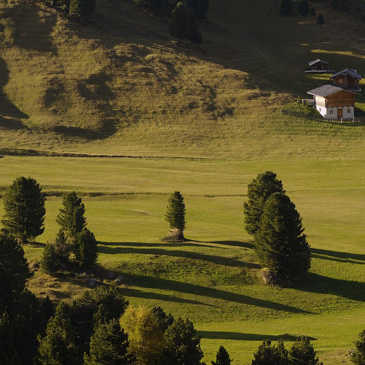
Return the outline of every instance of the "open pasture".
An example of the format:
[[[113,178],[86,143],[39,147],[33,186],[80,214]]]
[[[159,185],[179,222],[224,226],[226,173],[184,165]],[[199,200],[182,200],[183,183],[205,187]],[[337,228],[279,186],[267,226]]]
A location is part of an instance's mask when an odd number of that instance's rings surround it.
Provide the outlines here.
[[[44,243],[53,239],[58,229],[55,221],[60,205],[62,192],[74,190],[83,196],[89,228],[94,232],[99,242],[100,275],[106,285],[116,285],[108,275],[112,272],[123,277],[123,291],[132,304],[159,305],[176,316],[190,317],[203,337],[202,344],[207,360],[211,360],[220,345],[224,345],[239,365],[247,363],[260,342],[265,338],[292,341],[299,333],[315,338],[314,344],[325,364],[347,362],[346,354],[357,334],[364,327],[365,277],[363,266],[365,262],[364,235],[360,227],[364,226],[365,189],[362,170],[364,160],[299,161],[197,161],[185,160],[18,157],[5,156],[0,162],[0,187],[2,191],[19,175],[35,177],[49,195],[47,201],[46,232],[37,240],[41,243],[24,247],[31,263],[40,259]],[[257,174],[267,170],[275,171],[301,214],[313,255],[312,266],[307,282],[296,289],[283,289],[264,286],[259,280],[259,267],[256,262],[251,239],[244,230],[242,208],[248,184]],[[81,277],[53,279],[38,271],[30,283],[31,290],[41,296],[50,295],[53,299],[70,301],[88,288]],[[185,199],[187,210],[187,242],[170,244],[161,241],[169,229],[164,217],[168,196],[175,190],[180,190]]]

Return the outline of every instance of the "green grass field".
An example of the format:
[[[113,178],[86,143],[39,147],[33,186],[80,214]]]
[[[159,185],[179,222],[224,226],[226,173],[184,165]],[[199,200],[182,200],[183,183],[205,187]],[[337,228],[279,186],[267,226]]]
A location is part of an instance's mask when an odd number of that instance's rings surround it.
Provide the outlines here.
[[[362,179],[362,168],[364,161],[237,161],[144,160],[87,158],[7,157],[0,160],[1,172],[0,185],[3,189],[19,174],[36,178],[48,193],[46,231],[38,240],[43,243],[53,238],[57,231],[55,219],[61,204],[60,192],[74,190],[83,195],[89,227],[96,235],[99,242],[101,273],[104,284],[114,285],[107,272],[116,272],[124,278],[123,291],[132,304],[159,305],[176,316],[190,317],[203,337],[202,344],[207,360],[211,360],[219,345],[224,345],[238,364],[247,364],[261,340],[283,338],[289,342],[301,333],[316,339],[315,346],[325,364],[346,362],[346,352],[365,323],[362,313],[364,309],[364,262],[363,235],[361,229],[365,222],[363,215],[365,191]],[[242,205],[244,201],[248,182],[258,173],[269,169],[276,171],[301,214],[313,255],[312,266],[308,282],[296,289],[283,289],[268,287],[261,283],[251,241],[243,227]],[[164,218],[168,195],[178,188],[183,193],[187,207],[187,243],[169,244],[160,241],[169,231]],[[38,271],[30,283],[30,289],[41,296],[49,295],[56,300],[72,300],[87,288],[82,278],[66,279],[53,279]],[[39,261],[44,245],[26,245],[27,256],[31,262]]]
[[[98,274],[105,285],[114,285],[108,274],[114,272],[124,278],[123,290],[130,303],[164,307],[167,312],[193,320],[202,337],[202,346],[208,363],[223,344],[237,364],[248,364],[262,339],[284,339],[289,345],[299,333],[312,337],[320,358],[326,364],[350,363],[346,355],[359,332],[365,328],[364,218],[365,198],[365,125],[335,124],[279,115],[282,106],[325,82],[327,76],[315,77],[304,74],[308,61],[323,57],[336,71],[349,66],[364,74],[365,42],[364,23],[348,14],[335,12],[323,4],[311,3],[325,16],[325,25],[318,27],[314,18],[294,16],[285,18],[278,15],[276,2],[269,0],[241,0],[211,1],[207,20],[201,24],[204,42],[201,46],[179,45],[167,35],[167,19],[155,17],[137,7],[129,0],[114,1],[98,0],[95,15],[85,24],[72,23],[50,8],[0,0],[0,149],[32,149],[43,152],[121,155],[157,158],[119,158],[5,157],[0,159],[0,196],[17,176],[30,176],[38,180],[48,194],[46,229],[37,244],[24,246],[30,263],[39,262],[45,242],[53,239],[58,229],[55,221],[63,192],[75,190],[83,196],[89,228],[95,233],[100,249]],[[251,239],[244,230],[242,207],[248,184],[259,172],[275,170],[301,215],[312,250],[312,266],[307,282],[296,289],[282,289],[261,284]],[[88,289],[83,278],[51,277],[37,271],[28,286],[40,297],[48,295],[55,301],[71,301]],[[187,242],[169,245],[161,240],[169,231],[164,217],[168,196],[175,190],[182,191],[187,207]],[[357,98],[357,114],[365,113],[365,98]]]

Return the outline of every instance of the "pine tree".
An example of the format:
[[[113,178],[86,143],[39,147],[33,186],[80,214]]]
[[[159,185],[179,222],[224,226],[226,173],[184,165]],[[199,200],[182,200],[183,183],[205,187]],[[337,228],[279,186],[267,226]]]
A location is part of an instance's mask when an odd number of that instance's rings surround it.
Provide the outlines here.
[[[324,22],[324,18],[322,14],[323,13],[319,13],[317,20],[317,24],[319,25],[323,25],[325,21]]]
[[[45,195],[37,181],[31,178],[19,177],[13,183],[6,191],[4,197],[4,206],[5,214],[2,222],[5,228],[9,233],[14,235],[21,243],[27,242],[28,239],[33,239],[44,232],[45,202]]]
[[[75,244],[75,256],[79,263],[79,266],[83,268],[90,268],[95,265],[98,255],[97,243],[94,235],[91,231],[86,228],[83,228],[82,232],[78,234]]]
[[[228,353],[224,347],[222,346],[221,345],[218,352],[216,355],[216,360],[215,362],[211,361],[212,365],[230,365],[232,361]]]
[[[290,364],[295,365],[320,365],[319,359],[316,357],[316,353],[313,346],[308,338],[304,336],[298,338],[291,348],[289,352],[289,356]]]
[[[350,351],[350,358],[352,362],[358,365],[364,365],[365,363],[365,330],[363,330],[363,331],[359,333],[358,338],[355,343],[355,349]]]
[[[174,321],[174,317],[171,314],[171,312],[168,316],[161,307],[154,307],[151,311],[156,317],[163,333],[167,330],[168,327],[172,325]]]
[[[47,243],[43,251],[43,255],[41,261],[41,267],[44,272],[51,275],[56,273],[60,270],[62,266],[62,262],[60,256],[56,253],[55,246],[54,244],[51,244]]]
[[[186,224],[185,217],[185,205],[183,196],[176,190],[170,197],[168,201],[167,211],[165,217],[166,221],[169,222],[171,229],[178,229],[181,233],[183,239],[183,232],[185,228]]]
[[[292,0],[281,0],[279,11],[281,15],[285,15],[283,16],[290,15],[292,12]]]
[[[258,175],[248,186],[247,195],[248,201],[244,203],[244,211],[246,227],[246,230],[249,234],[254,235],[260,227],[260,223],[263,210],[266,201],[273,193],[280,192],[285,193],[283,186],[282,181],[277,179],[277,175],[271,171],[267,171]]]
[[[4,233],[0,233],[0,309],[6,308],[12,305],[13,301],[17,298],[24,289],[27,281],[32,275],[29,269],[28,263],[24,256],[24,251],[20,244],[17,243],[14,238]]]
[[[136,308],[129,306],[120,320],[120,325],[128,335],[130,342],[130,351],[135,353],[137,358],[137,363],[140,365],[148,365],[156,363],[160,357],[165,346],[164,337],[157,318],[155,314],[150,311],[146,308],[142,306]]]
[[[286,363],[284,362],[283,362],[281,350],[278,349],[275,345],[271,345],[271,341],[269,340],[264,340],[262,344],[259,347],[256,353],[254,353],[254,358],[251,363],[253,365],[283,365]]]
[[[179,43],[183,39],[187,39],[191,41],[191,42],[200,43],[202,39],[200,34],[198,25],[194,11],[193,11],[182,2],[180,1],[176,6],[172,12],[171,19],[169,25],[169,31],[170,35],[179,39]]]
[[[309,5],[308,0],[300,0],[298,7],[299,14],[303,16],[307,16],[309,13]]]
[[[109,322],[98,327],[90,340],[90,355],[84,356],[84,364],[87,365],[113,364],[124,365],[135,364],[136,360],[135,355],[128,352],[129,343],[128,336],[120,326],[118,319],[114,319]]]
[[[310,267],[310,249],[306,239],[302,225],[301,218],[288,196],[282,193],[274,193],[268,199],[265,204],[261,220],[260,229],[256,232],[255,239],[256,252],[260,263],[263,267],[267,267],[275,276],[279,281],[283,280],[291,284],[297,278],[308,271]]]
[[[166,347],[164,351],[161,363],[165,365],[173,364],[178,365],[200,365],[202,357],[204,356],[200,346],[200,337],[197,336],[193,323],[186,319],[179,318],[167,329],[165,333]]]
[[[83,203],[81,198],[77,196],[76,192],[72,192],[66,194],[63,198],[63,207],[58,215],[56,220],[60,227],[60,230],[64,232],[65,238],[73,243],[76,238],[77,233],[80,233],[86,225],[86,218],[84,217],[85,211],[85,207]]]

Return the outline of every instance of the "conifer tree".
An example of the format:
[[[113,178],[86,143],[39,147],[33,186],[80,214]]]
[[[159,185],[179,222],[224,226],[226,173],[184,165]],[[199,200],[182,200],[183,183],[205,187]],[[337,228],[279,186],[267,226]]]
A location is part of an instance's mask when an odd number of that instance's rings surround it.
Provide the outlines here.
[[[268,199],[265,204],[261,220],[260,227],[255,236],[255,243],[256,251],[260,264],[270,270],[279,281],[284,280],[291,284],[297,278],[308,271],[310,267],[310,249],[306,239],[302,225],[301,218],[288,196],[282,193],[274,193]]]
[[[220,346],[219,350],[216,355],[216,360],[214,363],[212,360],[212,365],[230,365],[232,361],[231,360],[229,355],[225,348],[222,346]]]
[[[37,181],[31,178],[19,177],[12,184],[5,193],[4,198],[4,207],[5,213],[4,218],[2,221],[5,229],[22,243],[26,243],[28,239],[33,239],[44,232],[45,202],[45,195]]]
[[[161,364],[166,365],[172,364],[181,365],[189,364],[190,365],[200,365],[202,357],[204,356],[200,346],[200,337],[197,336],[193,323],[186,319],[179,318],[167,329],[165,333],[166,347],[163,354]]]
[[[97,243],[94,235],[91,231],[86,228],[83,228],[82,232],[77,234],[77,238],[75,244],[75,256],[79,263],[79,266],[83,268],[90,268],[95,265],[98,256]]]
[[[313,346],[308,338],[304,336],[298,338],[289,351],[289,356],[290,364],[295,365],[320,365],[319,359],[316,357],[316,353]]]
[[[165,217],[166,221],[169,222],[171,229],[178,229],[181,233],[183,238],[183,232],[185,228],[186,224],[185,217],[185,205],[183,196],[181,195],[179,191],[175,191],[170,197],[168,201],[167,211]]]
[[[283,365],[288,363],[282,358],[282,350],[278,349],[275,345],[271,345],[271,341],[269,340],[264,340],[262,344],[259,347],[256,353],[254,353],[254,358],[251,363],[253,365]]]
[[[196,15],[199,19],[204,19],[208,11],[209,7],[209,0],[187,0],[188,5],[193,9]]]
[[[174,321],[174,317],[171,314],[171,312],[168,316],[161,307],[154,307],[151,311],[156,317],[160,326],[160,327],[164,334],[165,332],[169,326],[171,326]]]
[[[260,227],[260,223],[263,210],[266,201],[272,194],[277,192],[281,192],[285,193],[283,186],[282,181],[277,179],[277,175],[273,171],[268,171],[258,175],[248,186],[247,195],[248,201],[244,203],[244,211],[246,227],[246,230],[249,234],[254,235]]]
[[[76,238],[76,235],[81,232],[86,225],[86,218],[84,217],[85,211],[85,207],[83,203],[81,198],[75,192],[71,192],[66,194],[63,198],[63,207],[58,215],[56,220],[60,227],[60,229],[63,233],[66,239],[71,241],[73,243]]]
[[[75,19],[79,19],[83,16],[82,1],[83,0],[70,0],[69,8],[68,9],[68,13],[70,17]]]
[[[355,343],[355,349],[351,350],[350,353],[350,357],[351,361],[357,365],[364,365],[365,363],[365,330],[363,330],[363,331],[359,333],[358,338]]]
[[[51,275],[56,273],[61,269],[62,265],[61,259],[57,253],[56,252],[55,245],[53,244],[47,243],[44,249],[43,254],[41,261],[41,267],[44,272]]]
[[[281,15],[285,15],[283,16],[290,15],[292,12],[292,0],[281,0],[280,6],[279,10]]]
[[[179,43],[183,39],[187,39],[193,42],[197,43],[201,43],[202,40],[198,25],[194,11],[190,8],[184,3],[180,1],[176,6],[172,12],[171,19],[169,25],[169,31],[170,35],[179,39]]]
[[[84,355],[84,364],[87,365],[114,364],[123,365],[136,364],[136,359],[135,355],[128,352],[129,343],[128,336],[120,326],[118,319],[113,319],[105,324],[100,325],[95,331],[90,341],[90,355]]]

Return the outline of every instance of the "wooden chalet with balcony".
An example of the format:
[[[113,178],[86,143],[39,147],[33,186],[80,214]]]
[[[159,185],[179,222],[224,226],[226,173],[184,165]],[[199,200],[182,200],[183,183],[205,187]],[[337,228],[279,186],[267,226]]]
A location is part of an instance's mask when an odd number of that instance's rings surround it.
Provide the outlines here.
[[[307,70],[304,72],[309,73],[331,73],[335,72],[334,70],[330,70],[329,67],[329,63],[325,61],[320,59],[315,59],[317,60],[310,61],[308,64],[310,68],[310,70]]]
[[[341,87],[342,89],[349,90],[357,92],[361,91],[360,85],[361,75],[356,72],[358,71],[347,68],[339,72],[338,72],[331,76],[331,84],[334,86]]]
[[[308,94],[313,96],[314,104],[316,108],[322,116],[326,119],[331,119],[350,120],[354,118],[355,101],[355,97],[357,92],[332,85],[324,85],[320,87],[307,92]]]

